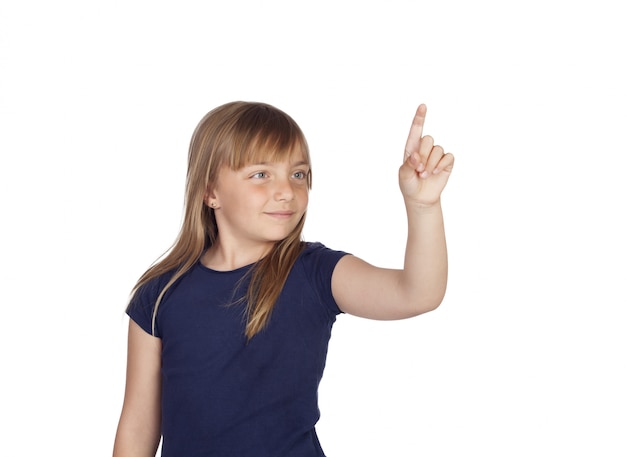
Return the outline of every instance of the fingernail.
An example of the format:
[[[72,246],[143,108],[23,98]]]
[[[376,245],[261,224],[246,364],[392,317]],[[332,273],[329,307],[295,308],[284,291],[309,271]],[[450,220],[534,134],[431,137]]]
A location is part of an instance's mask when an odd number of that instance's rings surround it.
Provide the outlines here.
[[[420,163],[417,168],[417,171],[420,172],[424,171],[425,167],[423,163]]]
[[[428,176],[428,171],[424,171],[420,173],[420,177],[423,178],[427,178]]]
[[[432,173],[434,174],[432,175],[435,175],[439,173],[440,171],[440,169],[439,168],[435,168]]]

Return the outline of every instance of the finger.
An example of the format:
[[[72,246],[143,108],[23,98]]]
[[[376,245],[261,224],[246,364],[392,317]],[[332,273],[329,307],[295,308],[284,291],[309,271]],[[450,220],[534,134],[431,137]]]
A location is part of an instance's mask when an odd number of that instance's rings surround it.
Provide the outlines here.
[[[414,152],[418,151],[420,146],[424,123],[427,109],[425,104],[420,104],[418,107],[411,126],[405,148],[405,158],[409,156]]]
[[[432,149],[434,141],[432,137],[427,135],[422,138],[419,146],[419,150],[413,151],[406,156],[406,159],[403,165],[404,165],[419,173],[423,173],[426,169],[426,165]]]
[[[433,146],[428,157],[425,162],[425,169],[422,175],[432,173],[443,156],[444,152],[443,148],[437,145]]]
[[[428,135],[422,137],[421,142],[418,153],[419,161],[423,164],[425,168],[428,161],[430,155],[431,155],[434,144],[434,140],[432,136]]]
[[[454,159],[455,161],[454,155],[450,153],[445,153],[442,157],[439,162],[434,169],[433,172],[434,175],[438,174],[442,171],[451,172],[454,165]]]

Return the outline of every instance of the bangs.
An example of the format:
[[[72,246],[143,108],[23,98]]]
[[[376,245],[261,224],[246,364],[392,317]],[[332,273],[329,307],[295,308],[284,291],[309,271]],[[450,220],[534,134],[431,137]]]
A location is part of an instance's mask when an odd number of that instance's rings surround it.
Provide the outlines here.
[[[295,154],[301,153],[306,162],[310,165],[310,157],[305,137],[296,123],[286,114],[276,109],[263,106],[255,106],[239,118],[234,130],[236,134],[226,161],[231,169],[237,170],[252,163],[275,162],[288,160]]]
[[[232,168],[236,170],[253,163],[276,162],[290,160],[293,155],[301,154],[306,162],[310,162],[307,148],[299,139],[295,138],[288,142],[281,138],[272,139],[264,138],[262,140],[256,139],[250,142],[239,150],[233,152],[232,159],[230,164]]]

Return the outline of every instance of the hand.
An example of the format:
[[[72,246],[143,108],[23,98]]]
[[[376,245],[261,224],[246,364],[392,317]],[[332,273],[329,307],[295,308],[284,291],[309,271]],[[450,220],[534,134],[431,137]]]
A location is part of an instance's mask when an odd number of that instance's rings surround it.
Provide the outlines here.
[[[454,164],[454,156],[449,153],[445,153],[442,147],[434,144],[432,136],[422,136],[423,127],[426,113],[426,106],[422,103],[417,110],[410,130],[405,148],[405,160],[399,171],[399,181],[401,190],[407,204],[411,203],[423,207],[431,206],[439,202],[441,193],[446,185]]]

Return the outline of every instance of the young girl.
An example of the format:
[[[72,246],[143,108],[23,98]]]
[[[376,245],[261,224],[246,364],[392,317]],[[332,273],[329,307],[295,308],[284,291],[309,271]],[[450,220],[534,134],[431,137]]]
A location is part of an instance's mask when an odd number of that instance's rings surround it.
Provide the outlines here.
[[[179,236],[167,255],[144,273],[135,287],[127,312],[130,317],[126,390],[113,452],[114,456],[154,456],[162,436],[162,456],[304,457],[324,455],[314,429],[319,418],[317,391],[323,372],[331,329],[337,315],[343,313],[383,320],[408,318],[435,309],[443,299],[447,280],[447,255],[440,196],[451,172],[454,159],[428,136],[421,137],[427,107],[420,105],[413,121],[398,178],[408,214],[408,235],[403,270],[377,268],[352,255],[301,240],[311,182],[310,154],[303,134],[291,117],[268,104],[235,102],[215,108],[202,119],[193,135],[189,151],[184,220]]]

